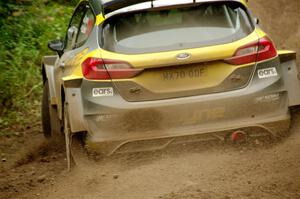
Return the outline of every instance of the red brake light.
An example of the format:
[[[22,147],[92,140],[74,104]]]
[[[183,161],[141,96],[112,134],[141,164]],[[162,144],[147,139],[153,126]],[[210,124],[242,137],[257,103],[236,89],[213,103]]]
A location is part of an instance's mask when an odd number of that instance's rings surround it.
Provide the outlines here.
[[[261,38],[259,44],[259,49],[257,58],[257,62],[272,58],[277,56],[277,51],[272,41],[267,38]]]
[[[104,66],[104,64],[103,60],[98,58],[94,58],[90,57],[91,58],[87,58],[82,64],[82,69],[84,77],[88,79],[104,79],[102,80],[110,79],[110,77]]]
[[[109,60],[98,58],[89,57],[82,64],[82,68],[83,74],[86,79],[104,80],[115,79],[122,79],[131,78],[137,75],[142,72],[142,69],[135,69],[129,64],[125,62],[121,61],[113,60]]]
[[[239,65],[246,64],[254,62],[259,62],[265,60],[270,59],[277,56],[277,52],[275,47],[271,40],[266,37],[261,39],[260,39],[258,43],[252,43],[242,47],[238,49],[235,53],[233,57],[224,60],[226,61],[224,62],[235,65]]]

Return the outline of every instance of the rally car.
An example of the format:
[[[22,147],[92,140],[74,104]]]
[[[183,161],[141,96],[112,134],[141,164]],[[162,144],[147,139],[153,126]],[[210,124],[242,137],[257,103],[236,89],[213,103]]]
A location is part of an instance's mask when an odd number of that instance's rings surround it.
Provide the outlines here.
[[[72,135],[81,132],[86,132],[85,143],[87,149],[100,151],[106,155],[127,151],[154,150],[164,148],[170,144],[191,141],[236,139],[240,136],[248,137],[267,136],[280,137],[288,132],[291,118],[290,109],[300,104],[300,86],[298,72],[295,60],[295,52],[277,50],[272,40],[258,25],[256,19],[251,15],[246,0],[82,0],[77,7],[70,22],[64,39],[49,42],[49,48],[57,52],[56,56],[45,56],[42,63],[42,71],[44,86],[42,109],[43,130],[46,137],[50,137],[61,132],[65,133],[68,162],[70,163],[71,152],[70,147]]]

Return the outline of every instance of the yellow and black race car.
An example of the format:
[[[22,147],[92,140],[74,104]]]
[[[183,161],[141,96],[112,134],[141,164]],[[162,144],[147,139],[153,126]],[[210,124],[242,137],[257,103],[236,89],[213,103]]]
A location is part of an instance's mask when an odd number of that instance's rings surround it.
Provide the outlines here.
[[[162,148],[170,144],[182,142],[187,140],[236,139],[240,136],[254,137],[269,135],[276,137],[284,135],[288,131],[290,122],[290,108],[300,104],[300,84],[295,59],[295,52],[277,50],[271,39],[261,29],[249,11],[246,0],[148,0],[83,0],[78,5],[71,20],[64,40],[49,41],[49,48],[57,52],[57,56],[45,56],[42,63],[44,86],[44,93],[42,109],[43,129],[46,137],[53,135],[63,127],[66,138],[68,161],[70,157],[69,145],[72,135],[78,132],[86,132],[85,142],[89,149],[96,149],[108,154],[126,151],[151,150]]]

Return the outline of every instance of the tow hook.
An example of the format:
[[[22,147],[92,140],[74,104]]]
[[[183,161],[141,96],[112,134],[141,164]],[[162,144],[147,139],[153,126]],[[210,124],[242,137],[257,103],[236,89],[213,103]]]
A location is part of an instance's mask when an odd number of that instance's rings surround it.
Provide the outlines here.
[[[234,132],[233,132],[230,137],[231,141],[234,143],[242,143],[247,141],[247,133],[243,131],[239,130]]]

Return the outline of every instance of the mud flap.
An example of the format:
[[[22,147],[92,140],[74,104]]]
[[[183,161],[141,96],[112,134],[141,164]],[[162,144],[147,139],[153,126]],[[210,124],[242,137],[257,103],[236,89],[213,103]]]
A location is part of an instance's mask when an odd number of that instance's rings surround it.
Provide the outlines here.
[[[72,134],[70,126],[69,121],[68,103],[66,101],[64,104],[64,125],[65,143],[66,150],[67,166],[67,170],[70,171],[71,171],[72,163],[72,142],[73,134]]]
[[[74,135],[79,132],[84,132],[86,131],[82,124],[83,118],[83,111],[81,99],[81,92],[79,88],[65,87],[65,92],[66,102],[65,100],[63,111],[64,109],[64,132],[65,136],[66,152],[67,159],[68,171],[70,171],[72,166],[76,164],[74,160],[73,155],[74,155],[72,150],[73,138]]]
[[[280,59],[283,76],[285,87],[288,93],[289,107],[300,105],[300,88],[299,73],[296,62],[296,53],[292,51],[278,51],[279,57]]]
[[[71,146],[72,148],[72,134],[70,133],[65,133],[65,137],[66,149],[67,165],[67,170],[70,171],[71,171],[72,157]]]
[[[45,74],[44,81],[48,80],[49,87],[49,91],[50,99],[52,105],[57,105],[56,96],[57,94],[55,90],[55,64],[58,59],[58,56],[45,56],[44,58],[43,56],[42,67],[42,72],[43,70]]]

